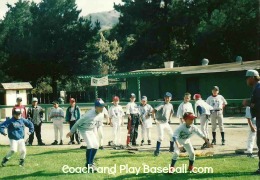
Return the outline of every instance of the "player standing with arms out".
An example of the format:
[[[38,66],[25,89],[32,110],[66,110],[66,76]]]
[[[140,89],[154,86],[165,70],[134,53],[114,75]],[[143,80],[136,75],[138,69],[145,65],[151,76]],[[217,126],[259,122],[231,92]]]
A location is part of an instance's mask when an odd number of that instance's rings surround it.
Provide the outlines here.
[[[79,106],[76,105],[76,102],[74,98],[70,98],[70,105],[67,109],[66,112],[66,116],[65,118],[66,122],[69,122],[69,124],[70,130],[74,124],[75,124],[78,119],[80,119],[81,115]],[[75,138],[78,144],[80,144],[80,139],[78,131],[76,131],[75,134],[72,135],[70,139],[69,145],[74,144],[75,144],[74,139],[74,135],[75,137]]]
[[[152,126],[152,121],[151,117],[152,115],[153,109],[151,105],[147,104],[147,98],[146,96],[142,96],[141,100],[140,113],[141,120],[142,124],[141,123],[142,131],[142,136],[141,147],[144,143],[145,137],[146,135],[148,140],[148,145],[151,145],[151,132],[150,130]]]
[[[14,108],[13,111],[13,117],[10,119],[4,122],[0,125],[0,133],[6,136],[4,129],[7,128],[8,132],[8,137],[10,141],[10,150],[7,154],[3,159],[1,165],[5,167],[7,162],[16,151],[17,153],[17,148],[20,152],[20,160],[19,164],[20,166],[24,166],[24,162],[26,154],[26,150],[24,138],[24,126],[28,127],[29,129],[29,135],[34,132],[34,128],[32,122],[28,120],[21,117],[21,110],[18,108]]]
[[[219,94],[219,87],[217,86],[213,86],[212,93],[212,95],[208,97],[206,101],[209,105],[213,107],[213,109],[211,115],[212,133],[213,139],[211,144],[217,145],[216,144],[216,133],[217,123],[218,121],[219,128],[221,133],[222,141],[222,145],[225,145],[225,141],[223,121],[224,120],[223,115],[223,110],[224,108],[227,104],[227,102],[223,96]]]
[[[32,100],[32,106],[28,108],[27,119],[28,119],[33,123],[34,127],[34,131],[29,137],[29,140],[27,145],[31,146],[33,142],[34,138],[34,132],[35,132],[38,141],[38,145],[42,146],[46,144],[42,142],[41,133],[42,121],[44,110],[41,106],[38,105],[38,100],[35,96]]]
[[[202,99],[200,94],[196,94],[194,95],[195,105],[195,115],[200,118],[200,122],[201,130],[206,138],[209,140],[208,123],[209,123],[210,115],[210,111],[213,110],[213,107],[208,104],[203,100]],[[202,149],[207,147],[207,143],[205,143],[202,145]]]
[[[173,132],[168,122],[170,121],[170,119],[174,112],[173,106],[170,102],[172,98],[172,94],[170,92],[166,92],[164,96],[164,102],[158,106],[154,108],[153,113],[153,118],[157,126],[158,138],[156,146],[156,150],[154,151],[154,155],[157,156],[159,155],[161,143],[163,141],[164,137],[164,130],[166,130],[169,136],[170,142],[170,147],[169,151],[172,152],[174,151],[172,138],[173,134]]]
[[[193,113],[187,112],[182,116],[185,122],[185,123],[180,125],[175,131],[173,136],[174,146],[174,151],[172,159],[170,173],[173,173],[175,170],[175,164],[179,156],[180,150],[182,150],[184,147],[187,152],[188,152],[189,158],[189,165],[188,170],[191,171],[193,170],[193,166],[195,159],[195,154],[194,149],[191,143],[190,138],[194,133],[201,137],[204,140],[208,147],[212,147],[212,146],[208,140],[204,135],[193,123],[193,121],[196,117]]]
[[[115,147],[113,148],[116,149],[116,146],[122,145],[121,144],[121,127],[123,123],[124,112],[121,105],[119,105],[119,100],[120,100],[118,96],[114,96],[113,99],[113,105],[109,108],[108,112],[109,116],[109,125],[113,127],[112,131],[113,143]]]
[[[140,111],[139,113],[139,108],[135,102],[136,98],[135,94],[131,92],[130,101],[126,106],[126,113],[128,117],[128,123],[127,130],[128,128],[127,142],[127,146],[129,146],[130,142],[131,142],[133,146],[137,146],[136,141],[136,140],[138,136],[138,128],[140,119],[139,117]]]
[[[252,153],[253,152],[253,148],[255,143],[256,133],[256,118],[252,118],[250,110],[249,101],[246,99],[244,99],[243,102],[243,106],[246,107],[245,112],[245,119],[246,117],[248,121],[249,131],[247,142],[247,151],[245,152],[247,155],[247,157],[254,157]]]
[[[251,98],[250,110],[251,112],[252,118],[256,118],[257,136],[258,155],[259,158],[258,169],[255,173],[258,174],[260,174],[260,79],[258,71],[254,70],[248,70],[246,73],[246,81],[248,86],[253,87],[253,90]]]
[[[185,112],[190,112],[194,113],[192,105],[190,102],[191,98],[191,94],[189,93],[185,93],[184,96],[184,100],[179,106],[177,112],[177,118],[181,119],[180,120],[180,124],[181,124],[185,121],[183,121],[183,116]]]
[[[97,98],[95,102],[95,108],[85,113],[73,126],[70,131],[66,136],[68,138],[78,129],[81,135],[86,143],[87,147],[86,152],[86,164],[85,164],[88,169],[88,171],[90,170],[95,173],[97,168],[96,168],[93,163],[97,151],[99,147],[98,140],[94,131],[95,126],[96,128],[96,123],[99,121],[103,121],[104,118],[103,109],[105,105],[104,101],[100,98]]]

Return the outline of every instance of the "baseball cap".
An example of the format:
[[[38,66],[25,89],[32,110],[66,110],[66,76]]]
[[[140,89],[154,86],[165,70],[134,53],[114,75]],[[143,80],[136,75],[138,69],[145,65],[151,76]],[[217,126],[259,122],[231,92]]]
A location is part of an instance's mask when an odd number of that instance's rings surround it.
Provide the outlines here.
[[[95,104],[95,107],[104,107],[105,105],[104,101],[100,98],[97,98],[94,104]]]
[[[259,75],[258,71],[254,70],[247,70],[246,75],[246,77],[255,77],[253,76],[259,77]]]
[[[196,99],[201,99],[201,95],[199,94],[194,94],[193,99],[198,100]]]
[[[17,97],[16,101],[22,101],[22,98],[21,97]]]
[[[114,96],[113,99],[113,101],[119,101],[119,97],[118,96]]]
[[[14,108],[13,113],[14,114],[16,115],[20,115],[21,113],[21,109],[18,108]]]
[[[59,102],[55,100],[55,101],[52,102],[52,104],[59,104]]]
[[[75,99],[74,98],[70,98],[69,102],[70,100],[70,104],[71,103],[75,102]]]
[[[142,96],[141,100],[147,101],[147,96]]]
[[[172,99],[172,94],[170,92],[166,92],[164,96],[165,97],[171,97]]]
[[[133,93],[131,93],[130,97],[133,98],[131,97],[135,98],[137,96]]]
[[[38,102],[38,100],[35,96],[33,99],[32,97],[32,102]]]
[[[183,119],[185,120],[190,119],[191,120],[195,120],[193,119],[197,118],[194,114],[190,112],[186,112],[185,114],[184,112]]]
[[[212,90],[216,90],[219,91],[219,87],[217,86],[213,86]]]

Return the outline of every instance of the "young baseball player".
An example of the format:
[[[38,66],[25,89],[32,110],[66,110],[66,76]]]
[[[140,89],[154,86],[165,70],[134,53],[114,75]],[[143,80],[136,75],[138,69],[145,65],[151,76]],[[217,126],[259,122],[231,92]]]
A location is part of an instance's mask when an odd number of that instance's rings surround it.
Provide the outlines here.
[[[145,137],[146,135],[148,140],[148,145],[151,145],[151,133],[150,129],[152,128],[152,121],[151,117],[153,110],[152,106],[148,104],[147,103],[147,98],[146,96],[142,96],[141,100],[140,113],[141,120],[142,132],[142,136],[141,147],[144,143]]]
[[[94,158],[99,147],[98,140],[94,131],[94,128],[96,128],[96,123],[99,121],[103,121],[104,118],[103,109],[105,105],[104,101],[100,98],[97,98],[95,102],[95,109],[92,109],[85,113],[73,126],[70,131],[66,136],[68,138],[78,129],[81,135],[86,143],[87,147],[86,152],[86,167],[91,171],[96,173],[97,169],[94,165],[93,162],[94,162]]]
[[[186,123],[181,124],[175,131],[173,136],[174,146],[174,151],[171,164],[171,172],[169,173],[173,173],[175,170],[175,165],[177,160],[179,156],[180,150],[182,150],[182,148],[185,148],[189,155],[189,165],[188,170],[191,171],[193,170],[193,166],[195,159],[195,154],[194,149],[191,143],[190,138],[194,133],[203,138],[208,147],[212,147],[212,145],[210,145],[210,143],[204,135],[193,123],[193,121],[196,117],[193,113],[187,112],[183,115],[184,122]]]
[[[20,166],[24,166],[24,163],[26,154],[26,150],[24,138],[24,126],[28,127],[29,129],[29,135],[34,132],[34,127],[31,121],[28,120],[21,117],[21,110],[18,108],[14,108],[13,111],[13,117],[10,119],[4,122],[0,125],[0,133],[6,136],[7,134],[6,134],[4,129],[7,128],[8,131],[8,137],[10,141],[10,150],[7,154],[3,159],[1,165],[5,167],[7,162],[16,151],[17,153],[17,149],[19,149],[20,153],[20,159],[19,164]]]
[[[173,106],[170,102],[172,98],[172,94],[170,92],[166,92],[164,96],[164,102],[158,106],[154,108],[152,115],[153,115],[153,118],[157,126],[158,138],[156,146],[156,150],[154,151],[154,155],[157,156],[159,155],[160,147],[162,140],[163,142],[164,134],[164,130],[166,130],[169,136],[170,140],[170,148],[169,151],[172,152],[173,152],[173,141],[171,141],[172,140],[173,132],[168,122],[169,122],[170,119],[174,112]]]
[[[64,113],[63,109],[59,107],[59,105],[58,101],[54,101],[53,103],[53,107],[51,109],[49,113],[49,120],[50,118],[52,122],[53,121],[54,128],[55,140],[52,144],[53,145],[57,145],[58,143],[58,131],[60,134],[60,141],[59,145],[63,145],[63,127],[64,117]]]
[[[191,94],[189,93],[185,93],[184,96],[184,100],[179,106],[177,112],[177,118],[181,119],[180,120],[180,124],[181,124],[185,121],[183,121],[183,116],[185,112],[190,112],[194,113],[192,105],[190,102],[191,98]]]
[[[109,123],[113,128],[112,132],[113,134],[113,143],[115,146],[115,147],[121,144],[121,127],[123,123],[124,112],[121,105],[119,105],[119,100],[120,100],[118,96],[114,96],[113,99],[113,105],[109,108],[108,112],[109,116]]]
[[[249,102],[250,101],[246,99],[242,101],[244,102],[243,103],[244,107],[246,107],[245,113],[245,117],[246,117],[248,121],[249,131],[247,142],[247,149],[246,154],[247,152],[247,157],[254,157],[252,153],[253,152],[253,148],[255,143],[256,135],[256,118],[252,118],[250,110]]]
[[[67,109],[66,112],[66,116],[65,118],[66,122],[69,122],[69,124],[70,130],[74,124],[75,124],[78,119],[80,119],[81,115],[79,106],[76,105],[76,102],[74,98],[70,98],[70,105]],[[75,134],[72,135],[69,143],[68,143],[69,145],[74,144],[75,144],[74,137],[75,135],[75,138],[78,144],[80,144],[80,139],[79,134],[76,130]]]
[[[140,114],[138,105],[135,103],[136,97],[134,93],[131,93],[130,100],[130,101],[126,106],[126,113],[128,117],[128,123],[127,130],[128,128],[127,142],[127,146],[129,146],[130,142],[131,142],[133,146],[136,146],[136,140],[138,136],[138,128],[140,119],[139,116]]]
[[[109,120],[108,121],[109,117],[107,109],[104,107],[102,112],[103,116],[103,119],[99,119],[99,121],[97,121],[96,126],[94,129],[94,131],[98,139],[99,145],[99,149],[103,150],[104,149],[103,144],[103,140],[104,136],[103,129],[104,124],[103,123],[104,118],[107,119],[107,123]]]
[[[195,102],[195,115],[200,118],[200,122],[201,130],[206,138],[209,140],[208,125],[209,120],[210,116],[210,111],[213,110],[213,107],[208,104],[203,100],[202,99],[200,94],[195,94],[193,98],[194,98]],[[205,142],[202,146],[202,150],[203,149],[207,147],[207,145]]]
[[[208,97],[206,101],[209,105],[213,107],[213,109],[211,115],[212,133],[213,138],[212,143],[212,144],[216,145],[216,135],[217,121],[218,123],[221,134],[222,140],[222,145],[225,145],[224,129],[223,122],[223,110],[224,108],[227,104],[227,102],[223,96],[219,94],[219,88],[218,86],[214,86],[212,90],[212,95]]]

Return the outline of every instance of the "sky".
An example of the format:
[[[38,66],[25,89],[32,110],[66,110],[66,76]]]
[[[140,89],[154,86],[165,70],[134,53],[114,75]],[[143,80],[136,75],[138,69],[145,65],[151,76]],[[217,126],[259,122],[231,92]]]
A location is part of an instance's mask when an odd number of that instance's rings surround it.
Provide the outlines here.
[[[114,2],[117,4],[121,3],[121,0],[76,0],[76,3],[78,7],[78,9],[81,9],[82,11],[80,15],[83,16],[87,15],[91,13],[107,11],[113,10],[113,6]],[[13,5],[19,0],[0,0],[0,19],[4,19],[3,18],[5,14],[8,9],[6,5],[8,3],[12,5]],[[30,0],[28,1],[33,1],[37,3],[38,3],[42,0]]]

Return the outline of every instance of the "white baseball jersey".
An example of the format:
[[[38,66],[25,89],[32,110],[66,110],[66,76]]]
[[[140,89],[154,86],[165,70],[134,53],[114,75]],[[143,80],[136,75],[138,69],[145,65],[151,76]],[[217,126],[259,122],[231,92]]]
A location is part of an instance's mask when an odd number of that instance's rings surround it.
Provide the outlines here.
[[[245,117],[251,120],[252,122],[252,124],[256,124],[256,118],[252,118],[250,110],[250,107],[248,106],[247,105],[245,113]]]
[[[223,105],[227,105],[227,101],[225,99],[222,95],[218,95],[214,97],[214,95],[213,97],[212,95],[208,97],[206,101],[209,105],[213,107],[213,110],[221,110],[223,109]]]
[[[142,106],[141,104],[140,109],[140,114],[143,121],[145,121],[147,119],[151,119],[151,114],[153,110],[152,106],[148,104],[144,105],[146,106]]]
[[[201,99],[200,99],[196,101],[195,106],[195,115],[198,116],[202,115],[203,114],[210,115],[210,110],[213,110],[213,107],[211,106],[203,100]],[[200,107],[201,109],[201,113],[198,113],[197,108]]]
[[[173,105],[170,103],[166,103],[164,102],[162,103],[153,109],[157,110],[156,111],[156,114],[155,115],[157,120],[164,123],[169,121],[171,116],[174,112]]]
[[[122,119],[123,115],[124,117],[124,112],[121,105],[116,105],[118,106],[113,105],[109,108],[108,113],[110,118],[112,119],[119,120],[117,119]]]
[[[137,104],[134,102],[129,102],[126,106],[126,112],[127,116],[129,114],[141,114],[139,112],[139,108]]]
[[[206,137],[205,136],[201,131],[200,129],[199,129],[193,124],[188,127],[187,127],[186,123],[182,124],[175,130],[173,137],[178,141],[179,140],[185,141],[191,137],[194,133],[201,137],[202,138]]]
[[[178,118],[182,118],[183,116],[186,112],[190,112],[194,114],[194,111],[191,103],[189,102],[184,103],[186,102],[182,102],[179,106],[177,112],[177,116]]]

